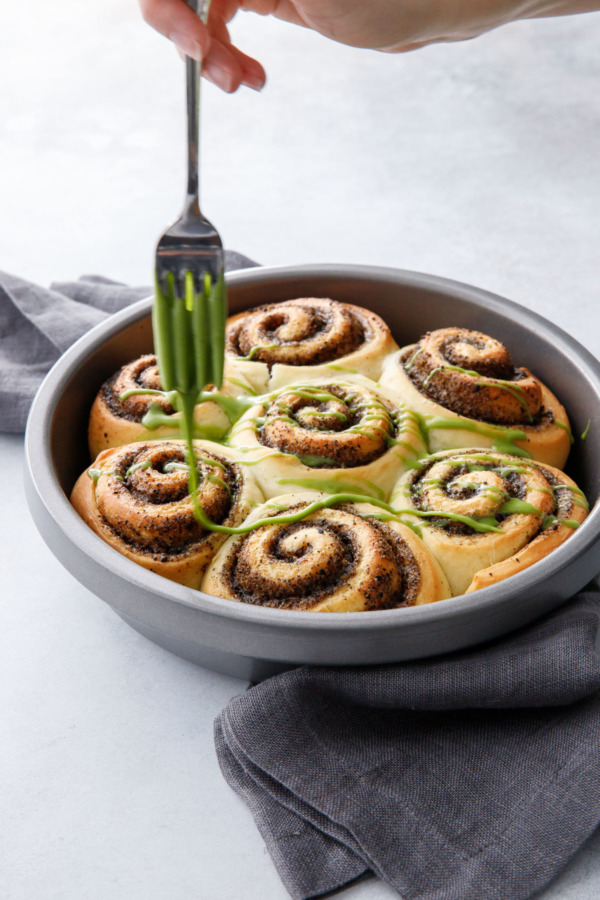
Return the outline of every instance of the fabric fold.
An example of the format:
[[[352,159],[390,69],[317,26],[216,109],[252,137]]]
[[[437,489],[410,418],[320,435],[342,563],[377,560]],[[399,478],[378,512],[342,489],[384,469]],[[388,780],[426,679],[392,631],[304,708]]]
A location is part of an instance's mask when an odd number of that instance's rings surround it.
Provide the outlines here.
[[[593,590],[529,627],[487,646],[427,661],[380,667],[339,669],[306,667],[281,674],[234,698],[216,722],[216,747],[224,776],[249,806],[287,889],[295,900],[303,900],[342,887],[367,869],[382,878],[406,898],[434,900],[526,899],[552,878],[600,822],[600,661],[597,650],[600,603]],[[291,851],[286,836],[294,832],[300,853]]]
[[[10,432],[24,431],[30,406],[37,390],[47,372],[67,348],[91,328],[121,309],[152,294],[151,287],[131,287],[101,276],[87,275],[74,282],[56,282],[48,289],[7,273],[0,273],[0,430]],[[234,251],[225,251],[226,271],[258,266],[254,261]]]

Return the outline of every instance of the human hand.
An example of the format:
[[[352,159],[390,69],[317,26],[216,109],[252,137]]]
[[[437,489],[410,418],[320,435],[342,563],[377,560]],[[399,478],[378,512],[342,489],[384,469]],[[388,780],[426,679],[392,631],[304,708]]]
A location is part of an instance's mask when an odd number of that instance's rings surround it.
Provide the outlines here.
[[[244,53],[232,43],[227,26],[239,9],[264,15],[271,15],[285,21],[314,30],[339,43],[391,53],[409,51],[432,43],[466,40],[518,19],[564,15],[592,11],[600,8],[600,0],[212,0],[208,23],[205,27],[184,0],[139,0],[144,19],[158,31],[172,40],[183,54],[203,60],[203,75],[227,92],[233,92],[243,84],[257,90],[263,88],[266,78],[262,64]]]

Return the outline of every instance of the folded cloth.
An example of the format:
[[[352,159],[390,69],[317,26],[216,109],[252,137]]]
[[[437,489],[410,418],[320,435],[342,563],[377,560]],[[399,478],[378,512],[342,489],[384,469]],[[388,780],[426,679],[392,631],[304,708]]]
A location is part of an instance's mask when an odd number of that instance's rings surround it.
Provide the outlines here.
[[[593,588],[536,623],[486,646],[434,659],[380,667],[334,668],[302,667],[271,678],[234,698],[215,722],[216,747],[223,775],[251,810],[282,879],[293,898],[314,898],[342,887],[370,871],[389,883],[405,900],[521,900],[546,885],[600,822],[600,665],[599,649],[600,593]]]
[[[74,282],[52,284],[50,290],[8,274],[0,272],[0,431],[19,432],[24,430],[31,402],[46,373],[66,349],[87,331],[113,313],[140,299],[151,296],[151,287],[132,287],[98,276],[85,276]],[[259,264],[234,251],[225,251],[226,270],[254,267]]]

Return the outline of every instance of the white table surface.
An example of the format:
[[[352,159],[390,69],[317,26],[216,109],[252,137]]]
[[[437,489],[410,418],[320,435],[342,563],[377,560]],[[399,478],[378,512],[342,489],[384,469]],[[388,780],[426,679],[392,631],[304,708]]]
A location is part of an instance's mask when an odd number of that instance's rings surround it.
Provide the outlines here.
[[[549,317],[600,356],[598,235],[600,230],[600,14],[519,24],[461,45],[438,46],[404,56],[380,55],[341,47],[298,29],[246,15],[233,25],[242,46],[264,59],[271,81],[262,94],[244,90],[229,98],[207,85],[204,99],[203,206],[229,245],[266,264],[345,262],[391,265],[448,276],[500,293]],[[43,544],[26,510],[21,481],[22,437],[0,435],[0,492],[5,513],[0,519],[2,566],[0,798],[0,897],[12,900],[228,900],[287,897],[248,811],[221,778],[213,749],[212,719],[245,683],[197,668],[163,651],[134,632],[62,569]],[[149,283],[153,244],[164,224],[178,213],[183,183],[182,65],[173,50],[143,24],[133,1],[107,0],[93,6],[74,0],[24,0],[3,11],[0,38],[2,90],[0,94],[0,268],[44,284],[92,272],[138,284]],[[600,837],[598,832],[541,896],[546,900],[590,900],[600,895]],[[388,887],[373,880],[346,889],[348,899],[396,897]]]

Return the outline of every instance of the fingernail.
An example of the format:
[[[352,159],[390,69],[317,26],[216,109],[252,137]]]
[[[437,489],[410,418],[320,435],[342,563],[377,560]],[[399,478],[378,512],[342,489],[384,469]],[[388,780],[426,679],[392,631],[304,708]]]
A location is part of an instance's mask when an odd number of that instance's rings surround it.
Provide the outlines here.
[[[168,36],[175,44],[182,53],[194,59],[200,61],[202,54],[200,44],[184,32],[174,32]]]
[[[206,63],[203,68],[203,75],[218,87],[228,93],[232,92],[232,81],[231,74],[226,70],[214,65],[214,64]]]
[[[256,91],[261,91],[265,85],[265,81],[260,77],[248,75],[244,82],[246,86]]]

